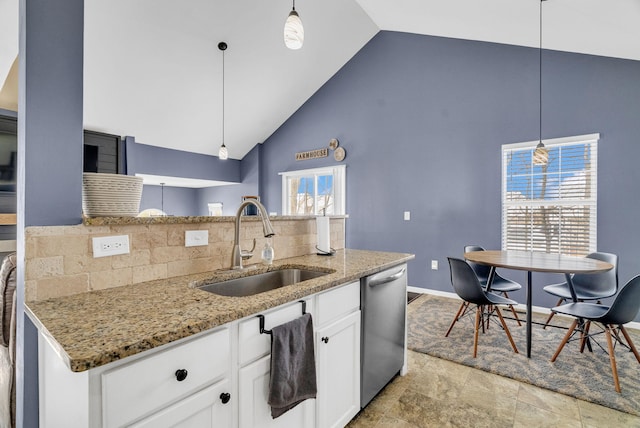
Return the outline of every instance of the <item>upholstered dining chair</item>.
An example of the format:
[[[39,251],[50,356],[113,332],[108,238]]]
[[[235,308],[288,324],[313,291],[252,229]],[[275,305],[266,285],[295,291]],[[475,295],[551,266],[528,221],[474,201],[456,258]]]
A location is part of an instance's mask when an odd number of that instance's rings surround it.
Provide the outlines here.
[[[478,339],[481,321],[484,330],[484,322],[485,318],[489,319],[493,312],[498,315],[500,322],[515,353],[519,353],[503,317],[498,305],[515,305],[517,302],[496,294],[491,293],[484,290],[475,273],[469,264],[464,260],[448,257],[450,267],[451,281],[453,287],[456,293],[463,301],[455,317],[444,337],[448,337],[456,322],[468,313],[471,305],[475,305],[475,314],[473,358],[477,356]]]
[[[579,323],[580,319],[586,321],[580,335],[580,352],[584,351],[584,344],[587,339],[603,332],[606,337],[611,368],[616,391],[621,393],[614,351],[613,340],[617,341],[620,345],[629,349],[640,364],[640,355],[623,325],[633,320],[640,310],[640,274],[632,279],[620,289],[611,306],[607,306],[599,304],[581,302],[571,303],[552,308],[553,312],[572,316],[576,318],[573,322],[552,358],[551,363],[555,361],[566,344],[571,338]],[[595,333],[589,333],[591,323],[599,324],[602,330]],[[626,345],[622,340],[620,333],[626,340]]]
[[[505,298],[509,298],[508,293],[522,288],[521,284],[503,277],[496,272],[492,282],[490,291],[496,293],[502,294]],[[486,288],[487,283],[490,270],[490,266],[480,264],[468,261],[467,263],[471,266],[483,287]],[[464,247],[464,252],[481,251],[486,251],[482,246],[468,245]],[[518,315],[513,305],[508,306],[519,326],[521,325]]]
[[[572,281],[578,301],[596,301],[599,305],[602,299],[615,295],[618,289],[618,256],[614,254],[602,252],[594,252],[585,257],[607,262],[613,265],[613,269],[605,272],[593,274],[576,274],[572,275]],[[544,291],[559,298],[556,307],[572,299],[568,283],[564,282],[562,283],[554,284],[543,287]],[[549,324],[554,315],[552,310],[545,323],[543,330]]]

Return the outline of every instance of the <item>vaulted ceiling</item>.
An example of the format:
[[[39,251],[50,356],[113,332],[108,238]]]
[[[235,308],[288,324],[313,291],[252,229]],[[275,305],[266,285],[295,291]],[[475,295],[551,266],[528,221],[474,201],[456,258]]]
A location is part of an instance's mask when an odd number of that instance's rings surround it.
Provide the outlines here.
[[[224,138],[231,158],[240,159],[255,145],[264,141],[373,37],[380,30],[397,31],[535,47],[540,46],[540,0],[325,0],[321,1],[299,0],[295,5],[305,27],[304,47],[296,51],[288,50],[283,44],[283,24],[291,8],[291,0],[187,0],[95,0],[85,3],[85,94],[84,122],[87,129],[122,135],[133,135],[140,143],[207,154],[216,154],[222,140],[222,54],[217,48],[218,42],[225,41],[229,46],[225,53],[225,105]],[[640,60],[640,2],[636,0],[548,0],[543,2],[542,44],[544,48]],[[17,32],[18,0],[1,0],[0,8],[0,108],[15,110],[17,105]]]

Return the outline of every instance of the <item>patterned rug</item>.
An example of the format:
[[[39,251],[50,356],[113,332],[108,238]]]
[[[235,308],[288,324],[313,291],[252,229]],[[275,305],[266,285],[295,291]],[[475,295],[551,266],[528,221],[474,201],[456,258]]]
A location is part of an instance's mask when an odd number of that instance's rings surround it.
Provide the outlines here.
[[[477,359],[473,359],[473,317],[466,317],[456,323],[448,338],[444,336],[460,304],[460,300],[424,294],[408,306],[408,345],[409,349],[497,374],[618,410],[640,416],[640,365],[632,353],[618,345],[615,354],[622,393],[618,394],[615,390],[608,355],[594,343],[592,352],[579,353],[579,341],[569,342],[562,351],[554,364],[549,361],[566,333],[565,329],[548,327],[543,331],[542,326],[534,324],[532,328],[532,350],[530,359],[526,358],[525,314],[520,313],[521,327],[512,319],[506,320],[520,354],[515,354],[511,348],[505,333],[497,324],[492,323],[487,333],[479,335]],[[640,335],[638,331],[627,329],[636,347],[640,347]],[[555,316],[552,324],[568,326],[571,320]],[[533,322],[544,322],[546,316],[534,313]],[[605,335],[598,335],[597,342],[606,349]],[[503,316],[509,316],[510,312],[504,309]]]

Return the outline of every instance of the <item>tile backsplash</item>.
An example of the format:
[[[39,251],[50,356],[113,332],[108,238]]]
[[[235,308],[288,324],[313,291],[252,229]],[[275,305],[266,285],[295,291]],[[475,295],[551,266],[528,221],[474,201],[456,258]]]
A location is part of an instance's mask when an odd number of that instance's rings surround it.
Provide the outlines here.
[[[148,281],[223,269],[230,267],[234,235],[234,218],[228,220],[185,224],[175,222],[170,224],[126,224],[28,227],[25,232],[26,237],[25,264],[25,296],[27,301],[32,301],[133,284]],[[305,217],[297,218],[288,217],[280,219],[274,216],[271,220],[276,234],[272,239],[276,260],[315,253],[316,237],[316,218]],[[266,240],[262,236],[262,222],[257,218],[249,219],[243,218],[240,234],[241,248],[245,250],[251,249],[255,237],[257,241],[253,257],[244,264],[261,263],[260,254]],[[94,258],[92,251],[92,237],[129,235],[130,254]],[[345,217],[331,218],[331,246],[336,249],[345,248]],[[208,230],[208,246],[185,247],[185,234],[186,230]]]

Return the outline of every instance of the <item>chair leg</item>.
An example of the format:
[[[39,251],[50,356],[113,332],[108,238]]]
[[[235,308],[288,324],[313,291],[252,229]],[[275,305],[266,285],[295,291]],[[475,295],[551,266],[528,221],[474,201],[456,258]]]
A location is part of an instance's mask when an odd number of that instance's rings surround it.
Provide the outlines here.
[[[575,319],[573,323],[571,325],[567,333],[563,339],[555,353],[550,361],[554,363],[563,348],[570,338],[578,323],[578,319]]]
[[[588,339],[588,335],[591,322],[592,321],[587,321],[584,326],[584,330],[582,332],[580,342],[580,353],[583,353],[585,345],[586,345]]]
[[[496,305],[495,309],[498,315],[503,328],[513,349],[515,353],[519,353],[518,352],[517,348],[513,340],[509,330],[505,322],[501,312],[499,308]]]
[[[614,352],[612,337],[611,329],[613,328],[609,325],[605,325],[605,330],[611,367],[614,380],[615,388],[618,393],[621,393],[621,389],[620,387],[617,369]]]
[[[455,324],[460,318],[463,313],[463,309],[464,311],[468,307],[469,303],[465,301],[463,301],[460,306],[458,311],[455,316],[450,326],[445,335],[447,338]]]
[[[518,326],[522,326],[521,322],[513,305],[509,305],[509,307],[518,325]],[[509,298],[507,292],[503,292],[503,294],[505,298]]]
[[[639,363],[640,363],[640,355],[638,351],[635,347],[633,343],[624,326],[620,325],[620,329],[626,340],[629,346],[636,358]]]
[[[546,328],[555,314],[552,310],[543,327],[543,329],[547,329]],[[559,306],[564,300],[564,298],[560,298],[556,304],[555,306]]]
[[[478,337],[479,333],[481,317],[481,314],[482,310],[480,305],[478,305],[476,309],[475,325],[474,340],[473,358],[476,358],[477,354]]]

